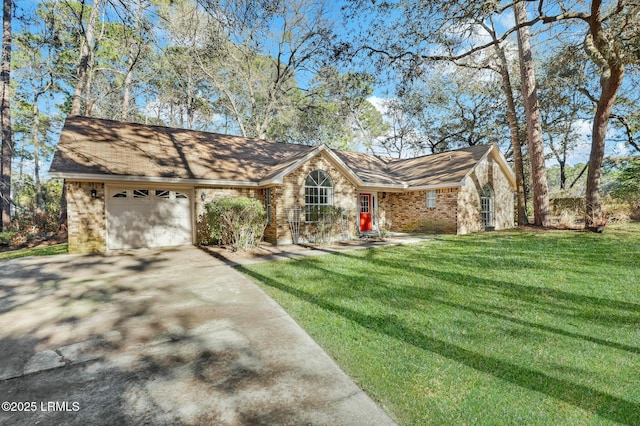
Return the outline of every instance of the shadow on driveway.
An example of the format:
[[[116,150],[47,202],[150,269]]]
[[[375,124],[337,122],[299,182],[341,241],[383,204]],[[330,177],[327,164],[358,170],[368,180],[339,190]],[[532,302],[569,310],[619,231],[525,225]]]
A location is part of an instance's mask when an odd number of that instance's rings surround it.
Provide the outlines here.
[[[0,424],[226,424],[393,424],[386,414],[371,401],[295,323],[281,308],[239,272],[194,247],[168,250],[138,250],[107,256],[59,256],[48,258],[26,258],[3,262],[0,274],[0,392],[4,401],[14,402],[7,411],[0,411]]]

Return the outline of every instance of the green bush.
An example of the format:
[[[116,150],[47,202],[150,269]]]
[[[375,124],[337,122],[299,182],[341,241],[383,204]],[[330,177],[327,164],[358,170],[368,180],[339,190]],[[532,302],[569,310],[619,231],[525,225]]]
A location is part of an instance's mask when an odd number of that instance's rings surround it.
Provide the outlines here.
[[[630,161],[623,169],[614,183],[610,194],[616,199],[626,202],[635,207],[640,207],[640,160]]]
[[[8,231],[4,231],[6,232],[0,232],[0,245],[10,245],[13,241],[13,240],[16,236],[16,232]]]
[[[220,244],[229,246],[234,250],[245,250],[256,247],[262,239],[266,223],[266,214],[263,205],[259,200],[242,197],[226,198],[218,199],[206,204],[206,220],[210,228],[212,239]]]
[[[321,238],[323,242],[330,242],[336,231],[336,225],[341,226],[343,221],[346,216],[346,212],[344,208],[335,206],[323,206],[322,218],[318,223],[318,227],[320,232]]]

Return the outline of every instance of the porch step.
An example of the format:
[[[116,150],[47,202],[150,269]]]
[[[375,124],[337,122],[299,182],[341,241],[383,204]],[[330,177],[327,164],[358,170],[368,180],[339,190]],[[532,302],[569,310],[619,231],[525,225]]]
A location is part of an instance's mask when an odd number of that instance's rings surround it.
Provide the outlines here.
[[[359,232],[359,237],[368,239],[369,238],[378,238],[380,235],[378,231],[366,231],[362,232]]]

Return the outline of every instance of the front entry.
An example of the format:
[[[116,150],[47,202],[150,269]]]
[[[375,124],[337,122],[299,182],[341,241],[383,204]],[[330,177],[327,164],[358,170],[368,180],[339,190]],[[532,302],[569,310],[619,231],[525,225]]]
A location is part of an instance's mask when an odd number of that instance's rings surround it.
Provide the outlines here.
[[[372,194],[360,194],[360,231],[363,232],[372,230]]]

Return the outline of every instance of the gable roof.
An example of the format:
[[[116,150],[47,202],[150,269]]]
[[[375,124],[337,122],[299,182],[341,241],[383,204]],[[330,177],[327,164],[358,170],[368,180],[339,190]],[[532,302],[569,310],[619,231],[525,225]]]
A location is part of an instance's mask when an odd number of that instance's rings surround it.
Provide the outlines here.
[[[453,183],[460,184],[469,173],[492,149],[492,145],[479,145],[471,147],[408,159],[394,159],[382,158],[360,153],[344,151],[337,151],[338,154],[357,175],[361,176],[364,182],[370,186],[383,185],[401,186],[415,188],[443,186],[449,186]]]
[[[493,145],[478,146],[410,159],[392,159],[349,151],[333,150],[325,146],[310,146],[281,143],[214,133],[122,122],[87,117],[69,116],[66,121],[50,169],[51,176],[61,178],[195,183],[237,186],[260,186],[281,183],[284,177],[321,152],[356,185],[362,187],[397,189],[410,189],[460,185],[480,161],[493,152],[515,188],[515,179],[504,158]]]

